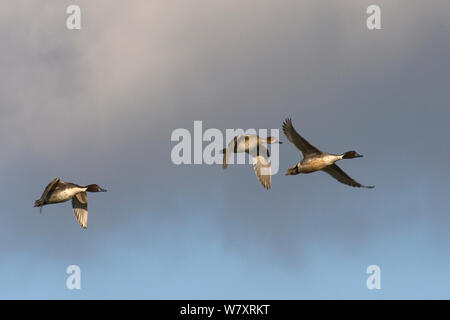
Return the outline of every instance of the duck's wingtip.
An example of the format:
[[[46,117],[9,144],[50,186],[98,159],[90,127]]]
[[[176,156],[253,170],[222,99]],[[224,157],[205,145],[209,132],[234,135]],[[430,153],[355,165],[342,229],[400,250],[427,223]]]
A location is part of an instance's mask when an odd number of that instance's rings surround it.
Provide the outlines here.
[[[291,122],[291,118],[290,117],[286,117],[283,122],[283,124],[288,124],[286,123]]]

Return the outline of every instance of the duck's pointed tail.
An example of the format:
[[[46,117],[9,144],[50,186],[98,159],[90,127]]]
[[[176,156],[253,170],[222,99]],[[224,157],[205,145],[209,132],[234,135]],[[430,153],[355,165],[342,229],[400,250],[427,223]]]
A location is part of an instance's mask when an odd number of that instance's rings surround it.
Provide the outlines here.
[[[40,213],[42,213],[43,203],[44,202],[40,199],[41,200],[36,200],[34,204],[34,207],[39,207],[40,211]]]

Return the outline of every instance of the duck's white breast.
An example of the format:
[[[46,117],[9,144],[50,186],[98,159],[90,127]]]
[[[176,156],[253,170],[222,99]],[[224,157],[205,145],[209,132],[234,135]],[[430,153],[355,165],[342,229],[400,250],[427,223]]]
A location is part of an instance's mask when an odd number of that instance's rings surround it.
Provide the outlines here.
[[[81,192],[86,191],[87,188],[82,188],[75,187],[71,188],[65,188],[67,189],[57,191],[52,194],[49,201],[54,202],[52,201],[59,202],[66,201],[70,199],[77,194]]]
[[[341,159],[341,157],[340,156],[332,155],[325,155],[327,156],[323,156],[322,159],[325,165],[326,164],[327,166],[335,163],[336,161]]]

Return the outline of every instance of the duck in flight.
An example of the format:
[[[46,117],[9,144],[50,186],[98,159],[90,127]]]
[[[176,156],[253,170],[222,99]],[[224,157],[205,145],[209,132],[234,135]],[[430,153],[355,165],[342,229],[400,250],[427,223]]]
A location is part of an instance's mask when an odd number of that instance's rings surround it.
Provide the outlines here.
[[[232,153],[239,153],[244,152],[249,153],[252,157],[254,171],[258,179],[264,188],[270,189],[271,185],[271,169],[270,154],[268,148],[263,143],[267,144],[282,143],[274,137],[261,138],[257,135],[239,135],[234,137],[227,147],[222,150],[223,156],[223,168],[226,169],[228,164],[229,158]]]
[[[54,178],[46,187],[40,199],[35,201],[34,207],[40,207],[40,211],[42,212],[42,207],[49,204],[64,202],[72,199],[72,207],[76,218],[81,227],[85,229],[87,228],[88,217],[87,200],[87,196],[86,192],[106,192],[107,190],[101,188],[96,184],[92,184],[85,186],[80,186],[76,184],[62,181],[58,178]]]
[[[309,173],[321,170],[327,173],[340,182],[353,187],[374,188],[374,186],[366,186],[359,183],[346,174],[342,169],[335,164],[335,162],[344,159],[349,159],[363,157],[355,151],[348,151],[339,155],[324,152],[312,145],[299,134],[297,132],[293,127],[291,119],[287,118],[283,124],[283,131],[289,141],[293,144],[302,152],[303,156],[302,161],[288,168],[286,175],[295,175],[301,173]]]

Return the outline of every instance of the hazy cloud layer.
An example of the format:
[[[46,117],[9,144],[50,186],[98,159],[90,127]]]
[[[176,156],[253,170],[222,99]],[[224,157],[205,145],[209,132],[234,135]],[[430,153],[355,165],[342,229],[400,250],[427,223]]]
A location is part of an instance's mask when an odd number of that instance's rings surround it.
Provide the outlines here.
[[[3,203],[0,220],[3,230],[0,237],[0,297],[74,297],[65,290],[65,266],[80,263],[86,284],[79,297],[225,298],[244,297],[374,297],[359,288],[365,284],[365,267],[377,262],[397,276],[382,297],[411,297],[420,283],[425,297],[448,298],[448,244],[450,176],[448,166],[450,155],[449,138],[450,3],[446,1],[379,1],[382,11],[382,31],[368,31],[365,24],[367,1],[201,1],[190,2],[142,1],[77,1],[82,10],[82,31],[70,31],[65,28],[65,9],[73,1],[11,1],[0,5],[0,38],[2,45],[0,91],[0,198]],[[375,190],[356,190],[337,183],[324,173],[286,177],[284,171],[299,160],[300,154],[282,135],[280,173],[273,178],[271,191],[261,188],[250,166],[232,166],[225,171],[219,166],[175,166],[170,162],[171,132],[178,127],[193,130],[193,120],[203,120],[203,128],[279,128],[286,116],[292,116],[295,127],[316,146],[333,153],[355,149],[366,157],[343,162],[341,167],[362,184],[376,184]],[[68,204],[46,207],[42,216],[31,207],[47,183],[56,176],[82,184],[97,183],[108,189],[108,193],[90,195],[89,229],[83,232],[76,223]],[[423,275],[419,283],[407,282],[413,276],[399,266],[407,266]],[[338,290],[342,275],[347,274],[348,290]],[[270,276],[266,286],[259,283]]]

